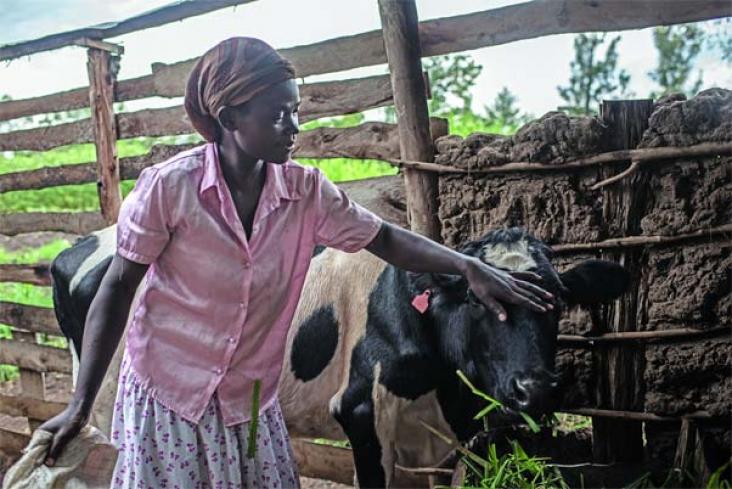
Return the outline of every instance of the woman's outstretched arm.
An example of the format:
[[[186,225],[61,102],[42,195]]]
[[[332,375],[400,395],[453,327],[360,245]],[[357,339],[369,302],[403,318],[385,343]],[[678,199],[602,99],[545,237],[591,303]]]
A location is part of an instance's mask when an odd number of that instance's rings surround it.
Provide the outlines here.
[[[461,275],[465,277],[474,294],[503,322],[506,318],[506,312],[499,301],[520,305],[542,312],[552,308],[553,295],[528,280],[537,282],[541,280],[539,276],[530,272],[507,272],[488,265],[476,258],[462,254],[420,235],[385,222],[374,239],[366,248],[370,252],[397,267],[414,272],[428,272]]]

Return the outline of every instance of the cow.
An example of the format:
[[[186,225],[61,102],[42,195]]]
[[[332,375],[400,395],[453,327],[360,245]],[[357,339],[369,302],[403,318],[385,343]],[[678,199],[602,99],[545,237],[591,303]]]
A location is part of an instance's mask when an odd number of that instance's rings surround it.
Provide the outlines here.
[[[424,422],[464,443],[480,430],[483,424],[472,418],[483,406],[456,374],[459,369],[476,386],[503,404],[499,417],[512,418],[521,411],[534,416],[553,411],[561,400],[554,362],[559,319],[563,309],[577,305],[590,305],[609,301],[621,295],[628,284],[628,274],[616,263],[589,259],[560,274],[551,263],[551,249],[521,228],[492,230],[479,239],[463,244],[461,252],[508,271],[533,271],[542,277],[542,286],[558,298],[554,309],[544,314],[507,304],[508,320],[502,323],[475,298],[463,277],[429,273],[417,274],[401,270],[364,251],[351,254],[327,248],[316,249],[287,341],[286,356],[280,380],[279,399],[290,435],[297,437],[320,437],[334,439],[348,438],[352,447],[357,478],[360,487],[389,487],[401,485],[409,474],[398,467],[432,467],[449,454],[451,447],[422,427]],[[114,226],[88,236],[58,256],[52,264],[55,309],[61,328],[79,354],[86,312],[115,250]],[[123,338],[95,404],[92,422],[103,430],[109,431]]]

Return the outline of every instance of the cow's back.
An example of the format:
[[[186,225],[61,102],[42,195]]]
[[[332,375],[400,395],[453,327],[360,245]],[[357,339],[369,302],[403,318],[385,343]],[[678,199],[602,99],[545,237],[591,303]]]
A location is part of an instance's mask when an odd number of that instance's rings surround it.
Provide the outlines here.
[[[387,264],[366,251],[350,254],[328,248],[313,258],[287,341],[286,356],[280,381],[279,398],[288,427],[293,436],[312,436],[341,439],[346,436],[330,413],[331,403],[340,403],[340,398],[347,385],[353,348],[366,331],[367,309],[370,294]]]

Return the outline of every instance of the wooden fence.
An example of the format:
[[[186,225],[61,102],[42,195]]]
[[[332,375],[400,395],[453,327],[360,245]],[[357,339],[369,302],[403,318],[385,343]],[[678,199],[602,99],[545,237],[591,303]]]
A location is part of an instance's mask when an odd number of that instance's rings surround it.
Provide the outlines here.
[[[70,144],[95,142],[97,161],[0,175],[0,193],[93,182],[98,183],[101,212],[0,214],[0,233],[10,236],[35,231],[57,231],[81,235],[115,222],[120,200],[119,180],[136,178],[142,169],[167,158],[191,145],[154,146],[149,154],[118,159],[115,144],[120,139],[192,134],[182,106],[115,114],[112,103],[155,97],[182,97],[185,80],[194,60],[167,65],[154,63],[151,74],[128,80],[116,80],[115,66],[123,59],[123,50],[103,38],[183,17],[167,11],[146,23],[121,24],[117,31],[80,31],[20,45],[0,47],[0,60],[71,44],[88,47],[89,86],[29,99],[0,102],[0,121],[33,115],[91,107],[90,119],[0,134],[0,151],[43,151]],[[727,0],[646,0],[629,3],[568,0],[561,2],[533,2],[455,17],[419,23],[420,52],[406,53],[406,57],[431,56],[561,33],[599,31],[612,31],[703,20],[729,15]],[[52,309],[0,301],[0,322],[11,326],[14,338],[0,341],[0,363],[19,366],[22,395],[0,397],[0,413],[28,418],[31,429],[61,410],[65,405],[45,400],[44,375],[49,372],[71,373],[70,352],[36,343],[36,333],[60,334]],[[408,207],[422,205],[423,192],[436,194],[436,174],[461,170],[434,164],[429,155],[404,149],[404,138],[395,124],[366,123],[350,128],[323,127],[300,133],[295,150],[295,157],[378,159],[415,172],[428,183],[407,184]],[[352,113],[395,103],[389,75],[301,85],[301,122]],[[300,77],[384,63],[399,53],[385,51],[383,31],[374,31],[281,50],[294,64]],[[20,265],[0,265],[0,281],[50,286],[47,263]],[[595,338],[560,336],[562,343],[583,348],[608,342],[658,341],[657,335],[643,336],[627,327]],[[0,452],[13,458],[28,441],[28,435],[0,428]],[[587,410],[584,414],[606,418],[635,416],[650,421],[668,420],[657,413],[629,413],[614,405],[615,410]],[[332,469],[343,469],[343,462],[327,464],[331,469],[314,469],[310,475],[325,475],[348,482],[352,473],[345,469],[338,476]],[[448,132],[445,121],[433,120],[427,135],[429,142]],[[491,171],[545,171],[537,165],[518,162]],[[603,248],[643,246],[623,236]],[[410,20],[394,18],[390,29],[405,29]],[[615,153],[616,160],[643,159],[638,154]],[[582,249],[586,244],[563,243],[557,248]],[[331,452],[335,460],[343,460],[343,451]],[[387,33],[386,18],[390,15],[386,8],[382,15]],[[221,1],[219,6],[246,2]],[[320,467],[324,455],[314,456]],[[676,331],[678,337],[691,332]]]

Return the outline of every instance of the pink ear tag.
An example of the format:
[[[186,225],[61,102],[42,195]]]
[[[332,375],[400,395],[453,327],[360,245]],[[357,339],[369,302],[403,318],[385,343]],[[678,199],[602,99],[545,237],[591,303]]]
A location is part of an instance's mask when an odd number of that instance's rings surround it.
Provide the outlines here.
[[[422,294],[418,295],[414,298],[412,302],[412,306],[421,313],[424,314],[426,310],[427,310],[429,306],[429,302],[430,290],[425,290]]]

